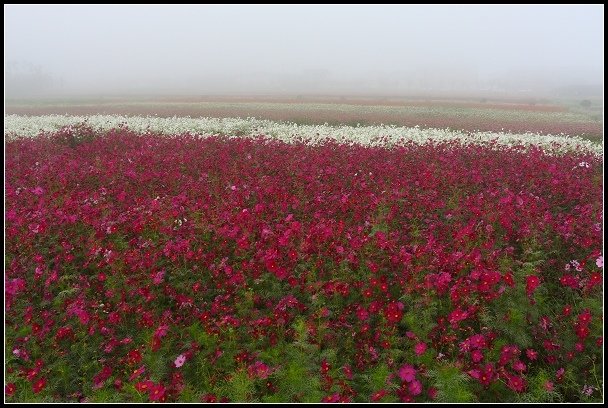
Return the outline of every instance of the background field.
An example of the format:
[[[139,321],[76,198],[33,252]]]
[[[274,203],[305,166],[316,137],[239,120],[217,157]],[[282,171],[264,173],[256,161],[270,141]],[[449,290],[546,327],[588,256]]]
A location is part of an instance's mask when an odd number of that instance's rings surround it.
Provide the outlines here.
[[[33,115],[56,114],[83,115],[101,114],[177,116],[206,117],[251,117],[307,124],[393,125],[448,128],[457,130],[527,132],[576,135],[595,141],[603,141],[602,100],[592,100],[589,107],[582,107],[579,100],[561,100],[557,101],[522,99],[451,98],[445,99],[354,96],[276,96],[126,97],[32,100],[7,100],[6,114]]]

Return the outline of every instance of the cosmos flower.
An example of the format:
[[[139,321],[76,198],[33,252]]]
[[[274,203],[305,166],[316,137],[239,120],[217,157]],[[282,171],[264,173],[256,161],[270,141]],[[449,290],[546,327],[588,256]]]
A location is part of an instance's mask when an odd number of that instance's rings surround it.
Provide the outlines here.
[[[185,363],[186,359],[186,357],[182,354],[181,354],[174,360],[175,367],[180,368]]]

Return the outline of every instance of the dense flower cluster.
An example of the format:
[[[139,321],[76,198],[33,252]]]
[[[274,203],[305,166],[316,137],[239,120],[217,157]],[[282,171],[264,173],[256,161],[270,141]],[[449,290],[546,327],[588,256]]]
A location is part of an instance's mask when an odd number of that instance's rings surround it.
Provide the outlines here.
[[[265,135],[288,143],[299,142],[311,144],[320,144],[329,141],[350,144],[354,143],[375,146],[456,142],[473,145],[483,145],[487,147],[496,147],[509,146],[515,148],[541,147],[548,153],[559,154],[572,151],[589,152],[599,156],[603,154],[603,145],[573,136],[559,135],[542,135],[531,133],[475,132],[467,132],[445,129],[387,126],[356,126],[298,125],[293,123],[281,122],[251,118],[243,119],[239,118],[139,117],[94,115],[90,116],[65,116],[59,115],[31,116],[6,115],[5,120],[5,136],[10,137],[25,136],[36,137],[41,131],[52,132],[67,126],[76,126],[84,122],[95,131],[102,131],[125,126],[136,132],[152,132],[170,135],[186,133],[205,135],[254,136]]]
[[[74,126],[32,138],[17,138],[6,143],[6,236],[5,273],[7,372],[5,391],[8,401],[330,401],[566,401],[601,400],[602,378],[602,159],[593,148],[556,156],[530,144],[526,149],[506,143],[462,143],[451,132],[393,129],[401,143],[376,147],[374,130],[355,129],[355,139],[365,143],[341,143],[340,129],[293,127],[258,129],[261,134],[279,129],[287,143],[274,138],[166,135],[195,123],[206,126],[212,121],[187,119],[174,125],[160,119],[129,118],[129,127],[145,134],[121,128],[100,132],[106,118],[89,118],[90,127]],[[57,118],[9,118],[8,129],[60,126],[69,119]],[[286,130],[327,130],[331,135],[306,144]],[[219,120],[216,134],[264,122]],[[422,138],[415,143],[406,143],[407,133]],[[424,143],[435,132],[443,136]],[[163,129],[165,137],[151,131]]]

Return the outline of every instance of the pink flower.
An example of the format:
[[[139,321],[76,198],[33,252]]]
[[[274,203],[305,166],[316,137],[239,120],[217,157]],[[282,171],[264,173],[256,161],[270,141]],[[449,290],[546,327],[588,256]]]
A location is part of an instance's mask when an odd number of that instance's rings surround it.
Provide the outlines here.
[[[182,367],[186,360],[186,357],[182,354],[180,354],[176,359],[174,362],[176,368]]]
[[[419,343],[418,343],[414,346],[414,350],[416,354],[416,355],[420,356],[421,355],[427,350],[427,345],[423,342]]]
[[[535,351],[531,349],[527,349],[526,352],[527,357],[531,360],[536,360],[538,356],[538,352]]]
[[[526,387],[526,383],[525,379],[519,376],[509,376],[508,379],[507,383],[508,387],[515,391],[516,392],[520,393],[524,392]]]
[[[153,283],[156,285],[160,285],[158,284],[162,283],[165,273],[165,272],[166,271],[162,270],[157,272],[153,275]]]
[[[129,381],[132,381],[141,375],[145,370],[145,366],[141,366],[141,367],[133,371],[133,372],[129,378]]]
[[[42,187],[38,186],[36,188],[32,189],[32,193],[39,196],[43,194],[44,194],[44,189]]]
[[[599,256],[596,260],[596,264],[598,268],[603,268],[603,256]]]
[[[352,380],[353,376],[353,374],[352,370],[350,366],[347,365],[343,367],[343,371],[345,376],[348,380]]]
[[[563,380],[565,372],[565,369],[562,367],[556,371],[556,377],[558,382],[561,382]]]
[[[402,366],[399,370],[399,377],[402,381],[406,382],[410,382],[414,380],[415,379],[416,371],[411,365],[406,364]]]
[[[248,370],[250,377],[256,378],[265,379],[271,374],[273,370],[270,369],[266,364],[261,361],[256,361],[256,362],[248,367]]]
[[[476,363],[480,362],[483,358],[483,352],[480,350],[473,350],[471,353],[471,357],[472,361]]]
[[[414,379],[409,385],[408,388],[409,392],[414,396],[421,394],[422,390],[422,385],[419,380]]]
[[[518,360],[513,363],[513,369],[519,372],[522,372],[526,370],[527,369],[526,365],[522,361]]]

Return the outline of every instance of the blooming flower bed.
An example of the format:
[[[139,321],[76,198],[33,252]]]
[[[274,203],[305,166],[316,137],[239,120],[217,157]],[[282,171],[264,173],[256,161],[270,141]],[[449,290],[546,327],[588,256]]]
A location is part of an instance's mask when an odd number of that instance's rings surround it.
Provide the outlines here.
[[[6,144],[5,283],[7,401],[140,401],[265,402],[416,401],[485,402],[602,401],[603,264],[602,249],[602,147],[574,138],[481,134],[385,127],[362,128],[292,125],[253,120],[178,119],[91,117],[84,126],[80,117],[8,117],[5,132],[13,136]],[[201,138],[193,133],[217,134]]]
[[[205,135],[227,135],[235,137],[266,135],[287,142],[301,142],[309,144],[318,144],[330,140],[348,144],[359,144],[371,146],[389,146],[410,143],[422,144],[429,143],[456,142],[463,144],[512,146],[525,147],[534,146],[542,148],[548,153],[559,154],[570,151],[589,152],[599,155],[603,155],[603,145],[574,136],[560,135],[543,135],[531,133],[518,134],[498,132],[467,132],[444,129],[423,129],[416,127],[378,126],[357,126],[299,125],[287,122],[279,122],[249,118],[201,118],[179,117],[168,118],[156,117],[136,117],[109,115],[77,116],[50,115],[46,116],[29,116],[7,115],[5,119],[5,137],[11,138],[28,136],[35,137],[42,131],[50,132],[71,126],[75,126],[85,123],[95,131],[104,131],[125,126],[136,132],[152,132],[170,135],[186,133]]]

